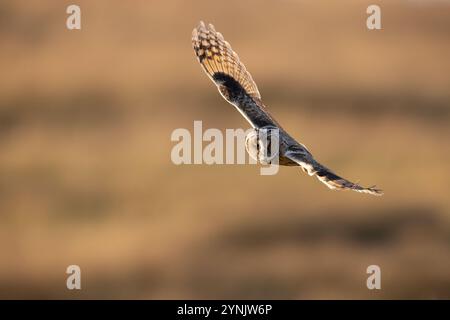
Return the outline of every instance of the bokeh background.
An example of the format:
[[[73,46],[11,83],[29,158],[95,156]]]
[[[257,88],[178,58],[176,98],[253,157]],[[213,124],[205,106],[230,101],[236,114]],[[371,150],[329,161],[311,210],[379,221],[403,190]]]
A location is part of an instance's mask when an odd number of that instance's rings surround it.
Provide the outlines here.
[[[159,299],[166,298],[373,299],[450,298],[450,152],[449,148],[450,90],[450,1],[255,1],[14,1],[0,1],[0,298],[118,298]],[[201,69],[190,46],[191,31],[200,19],[214,24],[236,50],[252,74],[270,111],[294,137],[303,142],[321,162],[348,178],[365,185],[376,184],[386,191],[382,198],[347,192],[334,192],[296,168],[282,168],[276,176],[261,176],[257,165],[174,165],[170,160],[172,130],[179,128],[192,128],[194,120],[203,120],[203,128],[248,128],[246,121],[223,99]],[[381,6],[383,31],[366,30],[366,6],[375,3]],[[67,291],[65,268],[74,263],[82,269],[82,291]],[[79,4],[82,14],[82,29],[76,32],[65,29],[67,5]],[[366,268],[373,263],[382,269],[382,290],[369,291],[366,287]]]

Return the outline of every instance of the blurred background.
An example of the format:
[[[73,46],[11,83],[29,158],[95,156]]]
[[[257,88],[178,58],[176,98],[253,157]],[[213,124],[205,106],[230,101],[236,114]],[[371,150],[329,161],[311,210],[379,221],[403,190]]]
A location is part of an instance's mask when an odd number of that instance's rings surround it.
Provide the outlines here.
[[[6,1],[0,3],[0,298],[136,298],[140,299],[187,298],[349,299],[450,298],[450,152],[449,148],[450,90],[450,1],[287,1],[87,1]],[[245,128],[249,126],[235,109],[226,103],[200,68],[191,46],[191,32],[200,19],[213,23],[237,51],[258,85],[264,102],[279,122],[323,163],[349,179],[365,185],[376,184],[386,192],[382,198],[347,192],[334,192],[296,168],[282,167],[276,176],[261,176],[257,165],[174,165],[170,160],[172,130],[179,128],[192,129],[194,120],[203,120],[203,128]],[[381,6],[383,31],[366,30],[366,8],[373,3]],[[66,30],[66,7],[72,3],[81,6],[82,30]],[[73,263],[81,267],[82,290],[66,290],[66,268]],[[366,286],[366,268],[373,264],[381,266],[382,289],[370,291]]]

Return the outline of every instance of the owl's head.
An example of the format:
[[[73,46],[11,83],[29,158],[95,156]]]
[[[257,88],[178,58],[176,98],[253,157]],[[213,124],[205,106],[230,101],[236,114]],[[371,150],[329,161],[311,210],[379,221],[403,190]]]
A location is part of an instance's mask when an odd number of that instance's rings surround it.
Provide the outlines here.
[[[272,127],[267,127],[260,129],[256,129],[250,132],[246,137],[245,145],[246,149],[249,154],[253,159],[258,161],[262,164],[266,165],[274,163],[274,159],[279,156],[279,132],[278,128]]]

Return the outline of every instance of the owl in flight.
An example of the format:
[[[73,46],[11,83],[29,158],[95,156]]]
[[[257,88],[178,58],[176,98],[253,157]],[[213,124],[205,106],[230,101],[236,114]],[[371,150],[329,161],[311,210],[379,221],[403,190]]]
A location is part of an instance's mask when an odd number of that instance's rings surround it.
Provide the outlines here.
[[[317,162],[305,146],[295,140],[284,130],[267,110],[261,99],[257,86],[236,53],[232,49],[229,43],[225,41],[221,33],[216,32],[212,24],[206,25],[202,22],[193,30],[192,37],[193,47],[199,62],[210,79],[216,84],[221,95],[240,112],[253,128],[246,138],[246,150],[254,159],[261,160],[260,150],[264,148],[270,148],[270,145],[264,144],[259,133],[263,131],[268,132],[272,129],[278,129],[278,164],[288,166],[299,166],[311,176],[315,176],[331,189],[340,190],[347,189],[374,195],[382,195],[382,191],[374,186],[366,188],[340,177],[324,166]]]

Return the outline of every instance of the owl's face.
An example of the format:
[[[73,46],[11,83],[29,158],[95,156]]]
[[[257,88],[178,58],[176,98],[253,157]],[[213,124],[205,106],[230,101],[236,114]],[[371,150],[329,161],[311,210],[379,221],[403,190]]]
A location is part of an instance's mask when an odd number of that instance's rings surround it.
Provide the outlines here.
[[[252,130],[246,137],[245,146],[246,144],[246,149],[249,154],[254,160],[258,161],[262,164],[267,165],[272,163],[275,158],[279,156],[279,145],[278,130],[266,129]]]

